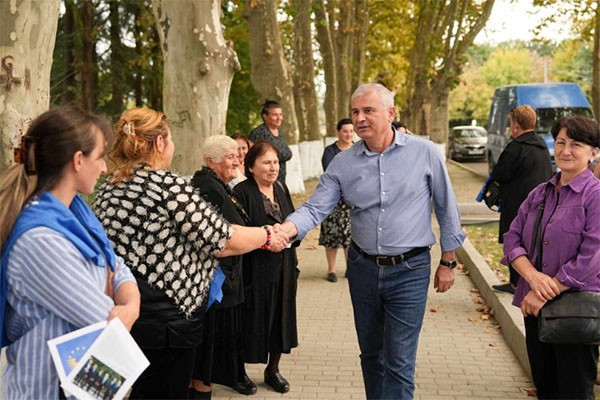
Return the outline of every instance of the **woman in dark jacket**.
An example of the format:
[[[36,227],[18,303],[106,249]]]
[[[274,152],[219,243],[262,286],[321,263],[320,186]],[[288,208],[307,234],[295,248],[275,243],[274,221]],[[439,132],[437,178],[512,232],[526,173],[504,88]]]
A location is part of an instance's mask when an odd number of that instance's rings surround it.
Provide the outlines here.
[[[190,398],[210,398],[211,383],[219,383],[230,387],[242,394],[249,395],[256,393],[256,386],[246,374],[242,353],[241,308],[244,299],[241,256],[219,257],[219,266],[225,275],[225,280],[222,287],[223,297],[220,303],[216,303],[207,311],[203,341],[197,352]],[[204,167],[196,172],[192,180],[192,185],[197,188],[204,199],[211,204],[230,223],[244,226],[248,224],[248,216],[234,196],[228,185],[237,176],[239,164],[238,153],[238,143],[232,138],[222,135],[215,135],[207,138],[203,145]]]
[[[286,162],[292,158],[292,151],[286,143],[281,127],[283,120],[283,116],[281,106],[277,101],[271,100],[266,100],[262,106],[261,115],[264,123],[260,125],[250,132],[249,139],[252,143],[256,143],[260,141],[265,141],[274,145],[278,149],[279,167],[279,180],[285,184],[286,172]]]
[[[243,325],[245,361],[249,363],[268,363],[264,373],[265,383],[281,394],[289,391],[289,384],[279,371],[279,363],[282,353],[288,353],[298,344],[296,321],[297,260],[295,247],[290,247],[277,254],[262,250],[256,250],[244,256],[243,270],[244,274],[245,294]],[[246,157],[245,164],[247,180],[236,185],[234,191],[250,218],[250,225],[258,226],[283,222],[286,216],[293,212],[294,208],[288,191],[284,184],[277,180],[279,169],[278,151],[271,143],[259,142],[250,149]]]
[[[539,184],[551,178],[552,172],[550,155],[544,140],[534,132],[537,118],[535,110],[529,104],[514,108],[508,115],[512,141],[505,148],[491,174],[492,179],[500,184],[500,195],[502,204],[499,228],[499,243],[503,243],[503,235],[509,230],[511,223],[516,216],[520,206],[527,197],[530,191]],[[509,266],[510,276],[510,283],[503,285],[495,285],[494,289],[514,293],[514,289],[518,283],[519,275],[513,268]]]

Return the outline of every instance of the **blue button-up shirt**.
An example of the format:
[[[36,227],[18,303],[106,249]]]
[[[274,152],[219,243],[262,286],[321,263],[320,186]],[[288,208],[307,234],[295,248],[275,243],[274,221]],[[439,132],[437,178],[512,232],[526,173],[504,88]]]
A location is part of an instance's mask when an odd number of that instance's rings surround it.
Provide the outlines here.
[[[398,255],[416,247],[432,246],[436,241],[432,230],[430,202],[433,207],[440,226],[442,251],[450,251],[460,247],[466,236],[460,225],[460,215],[442,155],[434,144],[412,135],[396,132],[393,143],[381,153],[370,152],[364,142],[360,140],[348,150],[337,155],[322,176],[314,193],[308,201],[287,218],[296,225],[299,239],[326,218],[342,196],[345,202],[352,207],[351,214],[352,240],[368,254]]]

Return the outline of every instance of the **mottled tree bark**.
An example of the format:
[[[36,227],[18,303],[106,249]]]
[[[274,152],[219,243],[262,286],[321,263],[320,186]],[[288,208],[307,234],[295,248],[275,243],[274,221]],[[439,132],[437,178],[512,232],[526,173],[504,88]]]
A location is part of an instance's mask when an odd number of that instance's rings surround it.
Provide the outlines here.
[[[354,33],[354,42],[352,60],[353,59],[352,68],[350,92],[353,92],[361,82],[364,73],[365,65],[365,48],[369,22],[368,5],[366,0],[357,0],[355,4]]]
[[[96,43],[97,37],[95,23],[95,6],[94,1],[83,1],[80,12],[80,21],[81,25],[80,30],[82,37],[83,52],[81,63],[81,72],[82,94],[81,102],[84,109],[91,111],[95,111],[97,107],[97,97],[98,75],[97,60]]]
[[[169,118],[176,149],[172,164],[173,169],[184,174],[190,174],[202,166],[201,146],[207,136],[226,133],[226,115],[229,93],[234,73],[239,70],[239,62],[231,44],[225,41],[222,32],[220,20],[220,0],[153,0],[152,5],[156,20],[164,57],[164,72],[163,97],[164,111]]]
[[[120,31],[120,17],[119,2],[116,0],[111,0],[109,4],[109,8],[111,55],[111,71],[112,85],[111,114],[116,117],[121,114],[123,110],[123,101],[124,97],[123,84],[125,73],[127,73],[124,63]]]
[[[324,0],[319,0],[318,2],[314,2],[313,5],[315,12],[316,38],[319,44],[319,48],[323,61],[323,65],[326,88],[324,102],[324,107],[326,119],[326,135],[332,137],[336,137],[337,111],[337,74],[335,58],[335,51],[328,17]]]
[[[76,74],[74,50],[75,43],[74,38],[75,33],[74,10],[75,6],[73,0],[65,0],[64,3],[65,8],[64,21],[64,36],[65,44],[63,52],[63,55],[67,69],[62,84],[61,104],[73,104],[76,98],[75,92],[77,84],[76,79]]]
[[[311,0],[295,0],[296,16],[294,21],[295,43],[294,49],[295,67],[295,83],[302,103],[300,109],[296,105],[296,114],[299,121],[301,115],[304,122],[304,131],[300,130],[300,141],[320,140],[321,138],[319,127],[317,99],[314,81],[315,71],[313,56],[311,25],[311,9],[310,4]]]
[[[285,134],[287,143],[291,146],[293,152],[297,147],[299,136],[297,119],[296,119],[291,75],[289,65],[284,53],[277,18],[277,5],[275,1],[269,0],[247,0],[245,14],[248,20],[249,32],[249,42],[251,61],[251,81],[254,88],[263,101],[269,99],[278,101],[281,105],[284,118],[282,129]],[[287,164],[287,173],[286,182],[292,193],[304,190],[301,167],[297,150],[292,159]]]
[[[415,40],[409,56],[412,71],[407,82],[409,100],[408,109],[405,115],[409,128],[416,133],[430,136],[431,140],[437,143],[446,143],[448,134],[448,97],[450,90],[456,86],[466,58],[465,54],[489,18],[495,0],[487,0],[482,3],[477,3],[472,0],[439,1],[435,0],[419,0],[418,5],[418,16]]]
[[[0,10],[2,21],[0,28],[0,134],[2,146],[2,152],[0,156],[0,171],[13,164],[13,148],[19,144],[20,137],[25,133],[31,120],[48,109],[51,67],[59,14],[59,0],[26,0],[18,1],[0,0]]]
[[[340,17],[338,30],[336,34],[337,54],[336,58],[338,75],[337,84],[337,104],[338,108],[337,113],[338,118],[344,118],[349,117],[350,113],[351,76],[351,66],[353,51],[353,29],[354,17],[353,0],[342,0],[339,13]]]

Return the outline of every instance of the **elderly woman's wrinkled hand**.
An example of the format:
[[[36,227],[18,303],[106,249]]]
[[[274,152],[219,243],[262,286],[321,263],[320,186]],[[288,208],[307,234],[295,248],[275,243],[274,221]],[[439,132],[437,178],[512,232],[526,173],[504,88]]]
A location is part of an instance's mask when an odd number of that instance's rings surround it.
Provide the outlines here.
[[[545,305],[547,301],[541,298],[535,294],[532,289],[524,298],[521,304],[521,311],[524,316],[532,315],[537,317],[541,308]]]
[[[273,231],[271,239],[271,243],[268,249],[273,252],[281,252],[284,248],[289,247],[289,239],[287,233],[277,228],[277,225],[275,225]]]
[[[533,292],[541,299],[548,300],[552,299],[561,293],[561,291],[555,280],[551,277],[541,272],[536,271],[532,276],[528,282]]]

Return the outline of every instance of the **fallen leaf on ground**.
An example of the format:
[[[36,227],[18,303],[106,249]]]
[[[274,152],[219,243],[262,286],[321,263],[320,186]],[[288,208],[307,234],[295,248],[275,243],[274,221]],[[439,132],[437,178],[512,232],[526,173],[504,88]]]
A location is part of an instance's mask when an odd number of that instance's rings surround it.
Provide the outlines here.
[[[490,316],[486,314],[483,314],[479,317],[483,320],[487,320],[486,321],[490,318]]]
[[[537,390],[534,386],[533,388],[528,388],[524,389],[525,393],[530,397],[536,397],[537,395]]]
[[[474,317],[470,317],[467,319],[471,322],[477,322],[478,320],[478,318]]]
[[[314,244],[308,244],[306,247],[306,249],[310,250],[314,250],[318,247]]]
[[[441,306],[442,305],[437,304],[439,305],[436,305],[429,310],[434,313],[435,313],[440,310]]]
[[[475,293],[480,291],[476,288],[472,288],[471,287],[470,292]]]
[[[490,309],[487,305],[483,304],[485,305],[480,305],[480,306],[476,308],[476,311],[485,313],[489,313]]]

